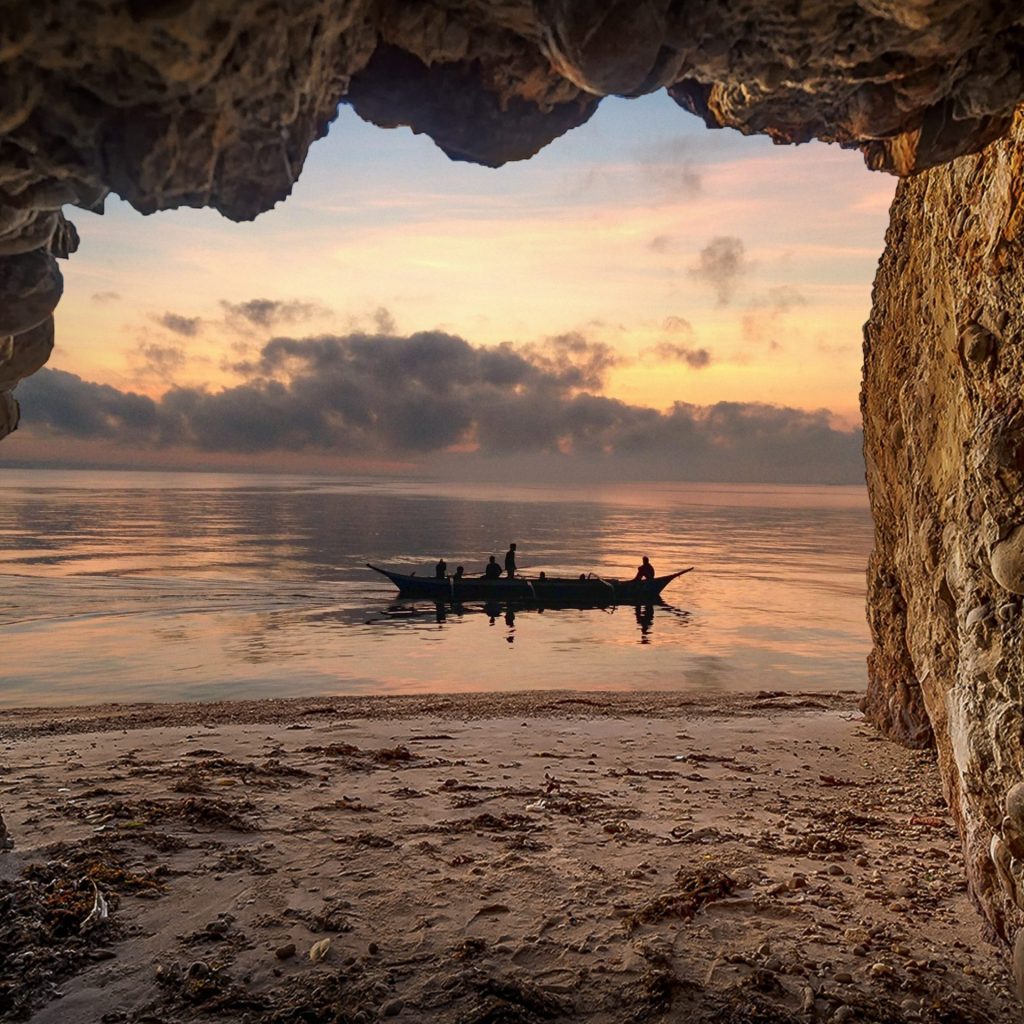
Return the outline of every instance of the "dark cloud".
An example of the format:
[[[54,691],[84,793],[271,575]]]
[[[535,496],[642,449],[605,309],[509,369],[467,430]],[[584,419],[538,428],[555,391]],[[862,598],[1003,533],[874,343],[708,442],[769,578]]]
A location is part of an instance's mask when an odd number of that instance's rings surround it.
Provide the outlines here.
[[[834,428],[826,411],[810,412],[758,404],[722,403],[707,407],[678,403],[666,413],[593,393],[616,358],[608,348],[579,334],[561,335],[539,345],[479,347],[453,335],[433,331],[401,336],[360,334],[273,339],[263,346],[239,385],[215,392],[195,387],[172,387],[159,401],[84,380],[64,371],[43,369],[19,385],[24,429],[35,434],[100,439],[131,447],[135,461],[146,448],[179,448],[222,453],[324,452],[363,457],[429,457],[436,465],[451,463],[455,473],[496,458],[542,461],[555,476],[586,472],[611,478],[803,480],[850,481],[863,479],[859,434]],[[469,456],[452,450],[475,449]]]
[[[102,291],[91,294],[91,298],[93,302],[103,305],[121,300],[121,294],[113,291]]]
[[[250,328],[272,328],[285,324],[301,323],[328,314],[329,310],[317,303],[297,301],[286,301],[258,298],[239,303],[232,303],[222,299],[221,306],[225,311],[228,321]]]
[[[711,352],[705,348],[694,348],[681,344],[667,341],[663,341],[644,350],[643,355],[656,361],[669,363],[673,362],[686,364],[692,368],[697,369],[706,368],[712,361]]]
[[[30,422],[44,426],[54,433],[87,439],[100,438],[122,441],[127,444],[142,446],[158,442],[162,414],[160,405],[148,397],[87,381],[69,372],[44,368],[22,383],[18,394],[34,407]]]
[[[678,334],[682,334],[692,337],[695,332],[691,323],[683,317],[675,316],[667,316],[662,323],[662,330],[667,333]]]
[[[693,277],[709,285],[715,292],[719,305],[727,305],[731,302],[739,282],[748,268],[744,244],[740,238],[732,236],[720,236],[712,239],[700,252],[697,261],[689,270]]]
[[[520,346],[519,350],[536,366],[548,373],[554,381],[567,388],[596,390],[603,386],[608,371],[622,361],[610,346],[602,342],[592,342],[579,332],[571,332],[549,338],[542,344]]]
[[[393,335],[397,333],[396,321],[390,311],[385,307],[381,306],[373,313],[373,319],[378,334]]]
[[[153,318],[161,326],[173,333],[186,337],[194,337],[201,331],[201,320],[197,317],[188,317],[172,312],[167,312]]]
[[[644,176],[667,198],[694,197],[702,192],[702,175],[693,158],[691,141],[684,137],[680,136],[643,145],[636,152],[636,161]]]
[[[142,361],[141,374],[146,375],[154,375],[164,380],[168,380],[179,370],[184,367],[186,360],[185,352],[181,347],[174,345],[163,345],[156,343],[143,343],[138,346],[138,355]]]

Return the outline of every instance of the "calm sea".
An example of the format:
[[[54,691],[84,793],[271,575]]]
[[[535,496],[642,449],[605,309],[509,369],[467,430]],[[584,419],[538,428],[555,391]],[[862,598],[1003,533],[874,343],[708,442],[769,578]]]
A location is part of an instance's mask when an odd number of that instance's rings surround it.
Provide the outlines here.
[[[872,536],[863,488],[669,485],[576,488],[468,486],[321,477],[3,470],[0,494],[0,705],[61,704],[107,700],[168,700],[355,693],[398,693],[546,688],[735,691],[770,689],[817,691],[863,687],[868,640],[864,616],[864,570]],[[634,609],[517,611],[470,605],[460,611],[398,601],[388,582],[365,569],[366,561],[430,574],[438,555],[478,572],[491,552],[500,557],[511,540],[518,542],[520,567],[556,574],[630,575],[645,552],[660,573],[693,565],[696,571],[673,583],[651,615]]]

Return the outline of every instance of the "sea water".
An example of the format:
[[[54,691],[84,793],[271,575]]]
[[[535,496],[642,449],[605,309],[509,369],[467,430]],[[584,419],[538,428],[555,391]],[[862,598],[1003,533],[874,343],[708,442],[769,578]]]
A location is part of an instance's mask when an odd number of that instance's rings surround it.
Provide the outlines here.
[[[116,700],[195,700],[325,694],[364,694],[545,689],[731,692],[771,689],[810,692],[863,688],[869,640],[864,615],[865,567],[872,534],[864,488],[670,484],[567,488],[452,485],[422,481],[259,475],[4,470],[0,498],[0,705],[50,705]],[[524,573],[631,575],[645,553],[660,574],[694,565],[652,608],[532,610],[473,602],[459,608],[399,600],[389,581],[365,568],[368,562],[431,576],[438,557],[480,573],[489,553],[501,558],[512,540]]]

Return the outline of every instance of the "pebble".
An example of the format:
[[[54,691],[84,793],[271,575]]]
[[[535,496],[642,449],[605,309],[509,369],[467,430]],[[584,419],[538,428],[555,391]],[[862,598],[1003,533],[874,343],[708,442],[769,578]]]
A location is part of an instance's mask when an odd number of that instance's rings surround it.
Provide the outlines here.
[[[288,943],[278,947],[275,951],[275,956],[280,960],[290,959],[296,955],[296,947],[295,943]]]
[[[384,1017],[393,1017],[399,1015],[402,1011],[404,1007],[404,1000],[396,997],[384,1003],[380,1008],[380,1014]]]
[[[319,962],[325,959],[329,953],[332,943],[331,938],[325,938],[313,944],[309,951],[309,959],[314,962]]]
[[[829,864],[828,870],[828,874],[834,876],[841,876],[846,873],[845,869],[838,863]]]

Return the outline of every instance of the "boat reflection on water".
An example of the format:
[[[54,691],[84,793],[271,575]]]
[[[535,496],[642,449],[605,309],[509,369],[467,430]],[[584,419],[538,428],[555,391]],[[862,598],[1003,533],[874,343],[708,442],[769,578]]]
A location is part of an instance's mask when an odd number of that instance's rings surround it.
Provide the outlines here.
[[[645,644],[650,643],[650,633],[653,625],[654,615],[654,608],[652,604],[642,605],[635,606],[636,621],[640,629],[641,637],[640,643]]]
[[[509,601],[459,602],[404,601],[390,605],[381,612],[363,619],[366,626],[388,626],[412,621],[421,623],[432,619],[436,624],[445,625],[451,617],[459,619],[476,616],[486,616],[490,626],[496,626],[501,619],[506,629],[506,643],[514,643],[518,616],[547,615],[568,612],[613,615],[620,612],[621,606],[582,606],[577,604],[550,606]],[[660,600],[633,607],[641,644],[650,644],[652,640],[656,610],[658,617],[670,617],[684,624],[690,620],[691,613]]]

